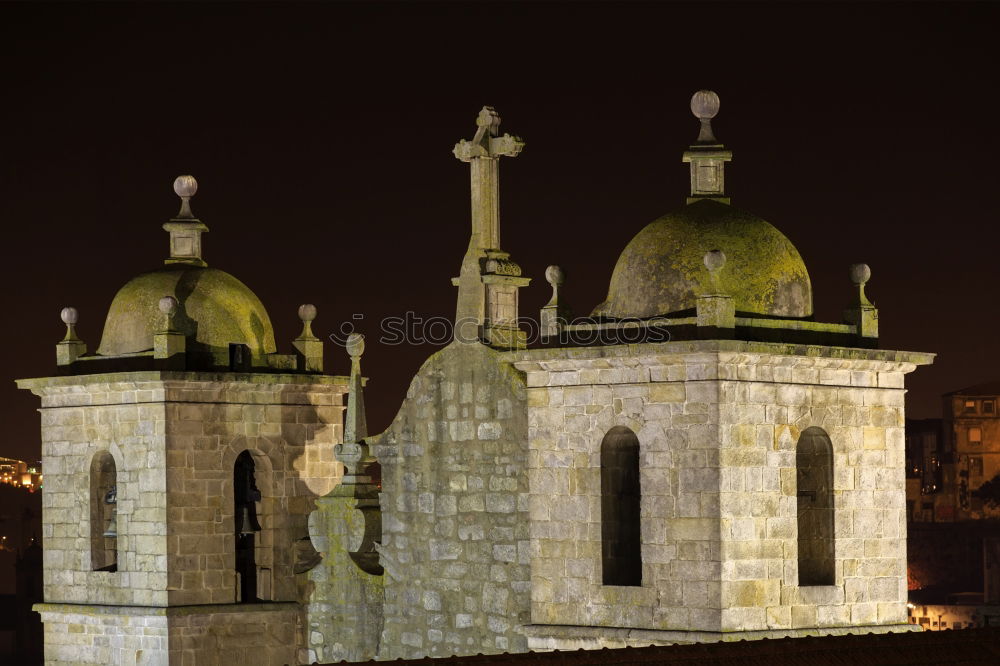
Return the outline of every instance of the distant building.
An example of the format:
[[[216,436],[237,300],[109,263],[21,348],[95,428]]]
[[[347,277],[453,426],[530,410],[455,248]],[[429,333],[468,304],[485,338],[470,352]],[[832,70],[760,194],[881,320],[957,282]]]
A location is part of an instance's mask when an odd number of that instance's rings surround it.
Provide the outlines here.
[[[1000,472],[1000,419],[997,411],[1000,400],[1000,382],[991,382],[948,393],[944,397],[944,430],[950,452],[951,469],[946,472],[946,488],[953,497],[955,520],[987,518],[1000,518],[1000,507],[991,507],[972,495],[973,491]]]
[[[910,596],[910,621],[931,630],[974,626],[988,626],[1000,622],[1000,523],[1000,508],[992,507],[976,496],[974,492],[1000,472],[1000,421],[997,410],[1000,403],[1000,382],[992,382],[949,392],[943,396],[943,418],[906,421],[907,508],[910,524],[908,529]]]
[[[41,462],[36,462],[30,465],[24,461],[0,457],[0,484],[12,485],[25,488],[33,492],[42,486],[42,475]]]
[[[906,490],[908,519],[913,522],[935,522],[938,518],[952,520],[954,513],[952,503],[944,501],[942,456],[944,452],[943,419],[908,420],[906,422]]]
[[[911,522],[949,522],[1000,517],[1000,507],[991,507],[975,496],[973,492],[1000,472],[1000,421],[997,410],[1000,403],[1000,382],[992,382],[950,392],[943,396],[943,419],[907,420],[906,425],[907,509]]]

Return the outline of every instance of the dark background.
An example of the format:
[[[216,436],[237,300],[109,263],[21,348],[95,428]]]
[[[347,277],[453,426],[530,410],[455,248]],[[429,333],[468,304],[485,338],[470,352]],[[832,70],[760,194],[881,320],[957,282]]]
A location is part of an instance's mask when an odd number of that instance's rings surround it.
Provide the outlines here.
[[[95,350],[112,296],[130,277],[162,264],[168,236],[160,227],[179,207],[170,185],[177,174],[192,173],[201,184],[192,209],[211,229],[204,242],[207,262],[244,280],[268,307],[282,352],[298,333],[297,305],[311,301],[320,309],[315,332],[325,337],[358,312],[369,339],[364,364],[371,431],[381,431],[395,414],[410,378],[435,347],[378,345],[378,320],[410,311],[421,317],[454,315],[454,277],[469,238],[468,168],[449,153],[457,140],[473,136],[475,115],[484,103],[497,107],[505,129],[528,144],[521,156],[502,161],[502,245],[535,281],[522,292],[521,314],[534,315],[549,296],[543,268],[557,262],[568,274],[565,296],[580,315],[602,302],[617,254],[646,223],[685,202],[689,175],[680,155],[698,132],[687,102],[697,88],[714,88],[723,100],[715,132],[735,154],[726,179],[734,203],[771,221],[797,245],[811,273],[817,320],[838,321],[850,295],[847,265],[863,260],[873,267],[868,293],[880,310],[881,347],[940,353],[936,363],[909,376],[908,416],[935,416],[941,392],[1000,377],[996,348],[998,123],[997,6],[949,4],[372,4],[2,4],[0,18],[0,213],[4,241],[0,455],[32,460],[39,456],[38,398],[14,388],[13,378],[53,375],[62,306],[79,308],[81,336]],[[342,349],[327,347],[327,371],[344,374],[349,367]]]

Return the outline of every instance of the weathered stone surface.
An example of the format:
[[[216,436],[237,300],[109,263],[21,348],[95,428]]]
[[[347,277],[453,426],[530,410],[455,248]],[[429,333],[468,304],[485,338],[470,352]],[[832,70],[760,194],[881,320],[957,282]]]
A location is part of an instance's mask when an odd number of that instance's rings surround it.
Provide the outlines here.
[[[570,649],[575,638],[546,639],[548,626],[629,627],[631,631],[748,632],[814,630],[858,623],[896,625],[897,615],[878,616],[877,603],[905,603],[905,559],[898,530],[905,509],[903,480],[891,451],[900,448],[902,389],[902,375],[930,358],[882,351],[806,348],[780,344],[715,341],[576,350],[572,358],[561,349],[510,353],[515,365],[526,372],[529,388],[532,586],[532,646]],[[601,514],[587,505],[600,499],[599,444],[612,426],[626,426],[638,434],[641,454],[642,586],[610,587],[600,584]],[[807,427],[823,428],[833,442],[837,578],[831,587],[798,586],[796,508],[796,442]],[[613,409],[607,418],[597,397],[606,366],[650,368],[647,376],[623,373],[611,387]],[[878,385],[867,378],[872,371],[888,377]],[[821,385],[821,377],[832,384],[844,381],[850,388]],[[598,566],[580,567],[581,557]],[[864,533],[864,540],[846,537]]]
[[[378,656],[385,659],[527,650],[527,644],[519,629],[529,616],[528,490],[527,463],[527,396],[522,377],[497,353],[484,346],[454,343],[429,359],[414,379],[408,397],[389,430],[369,440],[382,468],[382,497],[415,497],[414,501],[382,502],[383,521],[387,528],[381,550],[386,569],[384,623]],[[414,438],[412,433],[430,434],[434,437]]]

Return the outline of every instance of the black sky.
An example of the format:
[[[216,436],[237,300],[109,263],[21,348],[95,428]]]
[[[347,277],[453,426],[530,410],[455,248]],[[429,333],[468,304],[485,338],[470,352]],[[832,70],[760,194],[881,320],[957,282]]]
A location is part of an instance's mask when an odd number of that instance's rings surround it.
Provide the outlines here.
[[[208,264],[235,274],[257,292],[268,308],[283,352],[298,332],[297,305],[307,301],[318,305],[317,334],[330,333],[358,312],[369,341],[364,363],[371,430],[378,432],[392,419],[418,366],[434,348],[377,345],[379,319],[411,310],[421,317],[453,315],[455,276],[468,238],[468,167],[450,155],[455,141],[473,136],[475,114],[484,103],[497,107],[505,129],[527,141],[523,154],[502,164],[501,244],[535,281],[522,295],[522,314],[533,314],[548,299],[544,266],[558,262],[569,276],[564,294],[581,315],[603,300],[620,249],[649,221],[683,204],[689,178],[679,156],[698,133],[687,102],[697,88],[714,88],[723,100],[715,132],[736,153],[726,178],[734,203],[771,221],[795,243],[811,272],[817,319],[837,322],[850,293],[846,266],[863,260],[873,267],[869,294],[880,309],[881,347],[940,353],[936,364],[909,375],[908,416],[937,416],[941,392],[1000,377],[996,346],[999,231],[995,199],[1000,141],[996,32],[1000,7],[988,4],[446,4],[187,4],[0,4],[0,197],[5,246],[0,392],[0,455],[34,459],[39,453],[37,398],[14,388],[13,378],[52,375],[64,304],[81,310],[81,335],[95,350],[111,298],[128,278],[162,264],[168,241],[160,226],[178,207],[170,186],[175,175],[192,172],[201,183],[193,211],[212,229],[205,242]],[[327,371],[347,372],[347,356],[330,346]]]

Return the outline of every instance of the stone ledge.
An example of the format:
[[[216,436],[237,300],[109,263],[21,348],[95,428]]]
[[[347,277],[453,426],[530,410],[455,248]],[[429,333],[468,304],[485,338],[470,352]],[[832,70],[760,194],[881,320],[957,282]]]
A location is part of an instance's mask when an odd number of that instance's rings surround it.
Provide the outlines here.
[[[724,632],[706,631],[664,630],[618,627],[598,627],[559,625],[523,625],[521,630],[528,640],[529,649],[534,651],[555,650],[592,649],[695,643],[721,642],[815,636],[922,631],[919,625],[901,623],[881,625],[862,625],[839,627],[812,627],[806,628]]]
[[[501,355],[521,370],[550,369],[543,366],[546,362],[573,361],[584,361],[595,359],[615,360],[622,365],[637,365],[639,357],[676,356],[696,353],[711,354],[751,354],[818,359],[835,359],[921,365],[931,364],[936,355],[931,353],[814,345],[726,340],[704,340],[572,348],[538,349],[506,352]],[[679,362],[680,358],[675,357],[668,362]],[[560,367],[552,369],[570,369]]]
[[[297,602],[263,602],[261,603],[233,604],[213,604],[161,607],[133,606],[109,606],[89,604],[54,603],[37,603],[32,606],[32,610],[39,613],[88,615],[97,616],[107,615],[180,617],[195,615],[220,614],[243,614],[249,612],[299,612],[302,606]]]
[[[348,385],[348,376],[305,374],[267,373],[199,372],[173,371],[137,371],[83,375],[43,377],[14,380],[20,389],[41,389],[53,387],[79,387],[95,384],[119,384],[126,383],[134,386],[131,390],[140,390],[140,385],[149,383],[162,384],[175,381],[184,382],[207,382],[251,384],[264,386],[281,384],[296,385]]]

